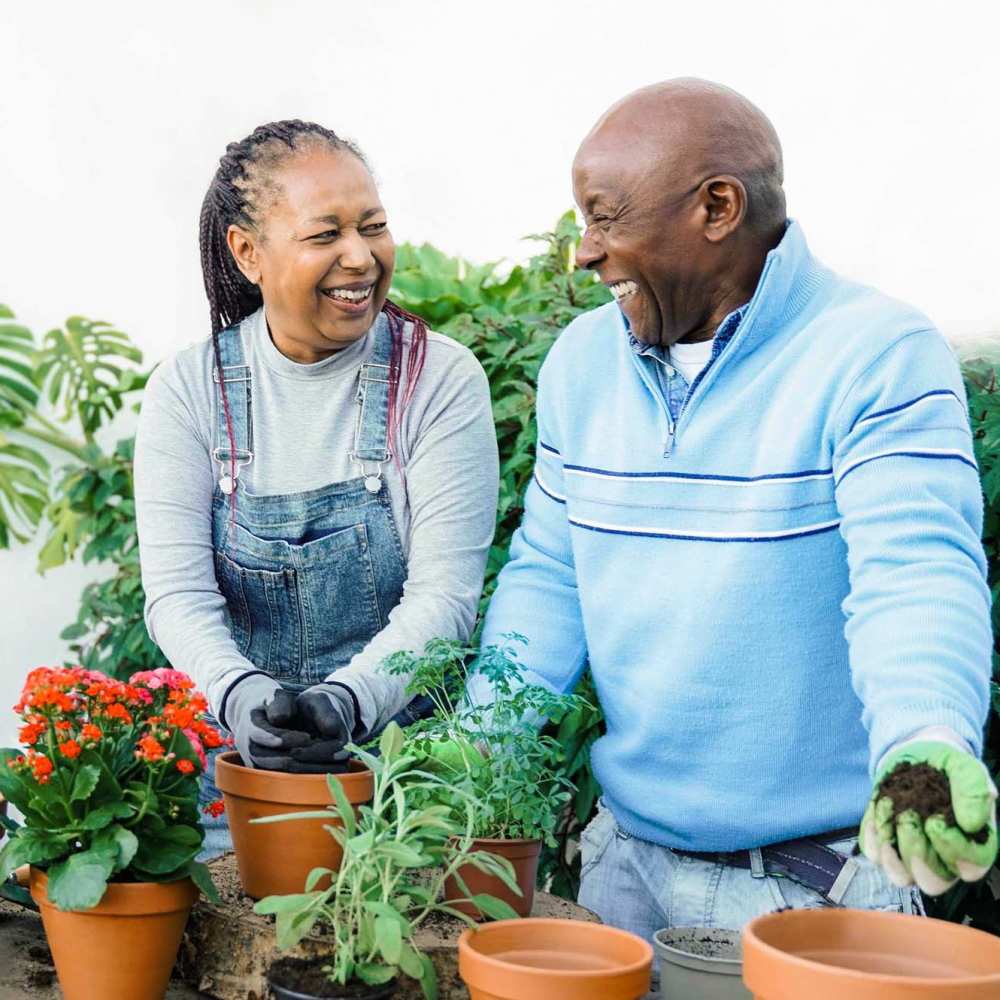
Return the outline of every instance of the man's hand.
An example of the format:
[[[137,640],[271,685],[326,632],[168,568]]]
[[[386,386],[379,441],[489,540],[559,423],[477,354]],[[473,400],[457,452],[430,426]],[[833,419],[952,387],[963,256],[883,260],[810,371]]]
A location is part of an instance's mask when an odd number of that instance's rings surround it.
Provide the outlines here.
[[[969,882],[977,881],[989,871],[997,857],[996,788],[983,763],[970,754],[949,744],[935,741],[917,741],[901,747],[884,761],[876,777],[875,787],[861,824],[860,846],[867,858],[884,868],[897,886],[915,884],[928,895],[940,895],[960,879]],[[925,764],[944,772],[949,787],[954,823],[939,812],[924,819],[912,808],[895,817],[892,799],[880,793],[880,782],[902,762]]]

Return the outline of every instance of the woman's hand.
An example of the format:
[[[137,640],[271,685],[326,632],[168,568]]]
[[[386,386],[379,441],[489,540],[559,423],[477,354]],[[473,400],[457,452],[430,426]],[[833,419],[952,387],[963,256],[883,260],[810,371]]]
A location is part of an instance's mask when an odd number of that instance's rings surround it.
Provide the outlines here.
[[[241,758],[245,765],[270,770],[289,770],[292,749],[306,747],[313,739],[307,732],[290,727],[294,716],[295,696],[283,690],[278,682],[264,674],[255,674],[242,679],[231,689],[225,701],[224,724],[232,733]]]

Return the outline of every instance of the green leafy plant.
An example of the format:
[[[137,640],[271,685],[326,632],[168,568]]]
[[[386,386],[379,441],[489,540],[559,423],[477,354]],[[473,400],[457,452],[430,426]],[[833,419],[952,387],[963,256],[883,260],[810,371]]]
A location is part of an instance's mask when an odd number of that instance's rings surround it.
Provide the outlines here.
[[[0,549],[45,531],[38,562],[39,572],[46,572],[80,556],[85,563],[104,562],[114,567],[111,575],[85,587],[76,620],[61,633],[70,642],[77,663],[123,679],[136,670],[166,666],[166,661],[147,635],[143,620],[144,597],[139,571],[132,470],[134,438],[124,438],[109,452],[99,443],[98,434],[125,407],[128,397],[143,390],[149,375],[138,367],[143,357],[125,334],[102,322],[71,316],[63,328],[52,329],[38,345],[30,329],[16,322],[10,309],[0,305]]]
[[[439,899],[446,880],[464,865],[471,864],[515,888],[512,868],[506,860],[471,848],[477,805],[471,797],[460,794],[451,806],[428,804],[429,793],[443,786],[442,778],[418,767],[418,758],[407,751],[402,730],[392,722],[380,736],[378,756],[356,747],[350,747],[375,776],[372,803],[360,807],[357,818],[339,782],[331,775],[327,779],[333,801],[329,809],[254,820],[263,823],[311,818],[338,819],[341,825],[326,827],[344,851],[339,871],[318,867],[309,874],[303,894],[266,897],[254,906],[257,913],[275,915],[278,946],[283,949],[294,947],[319,924],[331,929],[335,941],[329,963],[324,969],[331,981],[343,985],[357,979],[368,985],[384,984],[401,972],[419,981],[428,1000],[437,996],[436,974],[431,959],[418,948],[413,938],[422,923],[434,913],[449,913],[474,927],[474,922]],[[500,920],[517,916],[504,902],[481,893],[469,899],[484,912]],[[316,888],[323,880],[330,880],[326,889]]]
[[[525,683],[514,645],[525,641],[522,636],[510,635],[506,644],[475,649],[453,640],[432,639],[421,654],[400,651],[386,659],[383,669],[392,674],[409,676],[408,693],[430,696],[435,705],[435,714],[407,729],[409,742],[448,782],[438,793],[439,800],[447,801],[451,795],[471,796],[477,804],[474,836],[493,839],[541,839],[551,847],[557,847],[555,832],[575,788],[565,774],[563,748],[558,740],[539,728],[546,719],[558,726],[567,715],[584,707],[578,694],[559,695],[539,685]],[[490,694],[482,704],[462,700],[469,681],[483,683]]]
[[[222,737],[204,720],[207,704],[186,675],[167,669],[136,673],[127,684],[79,667],[74,669],[38,668],[29,674],[16,710],[21,716],[23,749],[0,749],[0,791],[24,815],[24,825],[5,821],[12,834],[0,853],[0,882],[26,862],[47,870],[49,899],[61,910],[86,910],[98,905],[110,882],[166,882],[188,877],[215,899],[215,891],[205,866],[194,860],[205,838],[198,811],[198,779],[205,766],[204,748],[221,747]]]

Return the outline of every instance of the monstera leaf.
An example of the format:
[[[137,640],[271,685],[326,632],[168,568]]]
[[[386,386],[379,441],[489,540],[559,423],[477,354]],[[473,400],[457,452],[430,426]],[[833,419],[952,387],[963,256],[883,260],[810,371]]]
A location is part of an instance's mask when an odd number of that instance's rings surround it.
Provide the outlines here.
[[[139,373],[121,362],[141,363],[142,354],[130,341],[127,335],[104,322],[76,316],[68,318],[64,329],[53,329],[45,336],[42,348],[36,359],[36,376],[52,406],[62,403],[63,419],[68,420],[77,414],[85,435],[92,435],[105,419],[113,417],[121,408],[123,394],[138,387]]]

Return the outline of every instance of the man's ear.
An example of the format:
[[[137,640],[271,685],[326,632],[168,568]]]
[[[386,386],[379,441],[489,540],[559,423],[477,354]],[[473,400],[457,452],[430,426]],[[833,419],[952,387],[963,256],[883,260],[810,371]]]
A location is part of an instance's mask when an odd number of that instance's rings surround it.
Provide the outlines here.
[[[745,218],[747,207],[747,194],[745,186],[738,178],[726,175],[711,178],[704,183],[700,192],[705,215],[704,220],[705,237],[711,242],[721,242],[739,227]]]
[[[261,273],[257,249],[257,239],[256,235],[236,225],[229,225],[226,238],[229,249],[239,269],[250,282],[256,285],[260,283]]]

